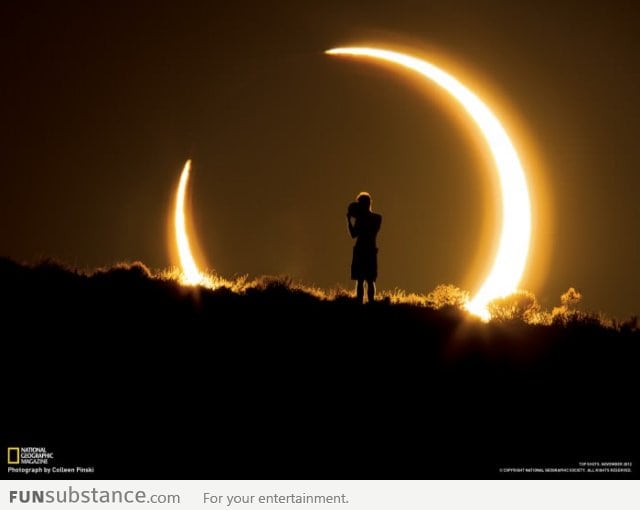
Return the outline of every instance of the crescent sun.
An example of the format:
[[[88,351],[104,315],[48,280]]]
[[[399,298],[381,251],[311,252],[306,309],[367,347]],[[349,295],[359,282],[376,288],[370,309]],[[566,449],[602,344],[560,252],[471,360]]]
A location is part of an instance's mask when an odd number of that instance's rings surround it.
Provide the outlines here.
[[[177,250],[180,263],[182,270],[182,282],[187,285],[200,285],[206,283],[206,277],[198,267],[192,252],[191,245],[188,234],[185,207],[187,187],[189,179],[191,167],[191,160],[187,160],[184,166],[176,193],[174,216],[174,225]]]
[[[502,212],[502,224],[499,244],[492,268],[480,288],[466,306],[468,310],[484,319],[490,318],[487,306],[491,300],[511,294],[516,290],[524,272],[530,245],[531,231],[531,204],[524,170],[517,152],[504,127],[484,102],[453,76],[425,60],[401,53],[378,48],[364,47],[346,47],[327,50],[327,55],[362,57],[389,62],[410,70],[433,82],[445,90],[464,108],[481,132],[493,157],[500,184]]]

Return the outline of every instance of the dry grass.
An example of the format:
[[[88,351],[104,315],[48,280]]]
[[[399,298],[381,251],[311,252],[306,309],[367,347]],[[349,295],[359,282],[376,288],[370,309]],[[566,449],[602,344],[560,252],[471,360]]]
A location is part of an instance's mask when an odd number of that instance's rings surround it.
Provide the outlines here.
[[[572,287],[559,297],[559,304],[549,310],[542,307],[532,292],[520,290],[508,296],[494,300],[488,306],[491,316],[491,322],[498,323],[518,322],[531,325],[553,326],[594,325],[614,330],[639,331],[639,321],[637,315],[624,320],[612,318],[601,312],[586,310],[581,307],[582,295],[579,291]],[[354,299],[354,291],[341,286],[325,289],[302,282],[287,275],[265,276],[251,278],[247,275],[242,275],[231,278],[224,278],[214,272],[206,273],[203,283],[199,286],[210,290],[223,289],[241,295],[251,292],[273,291],[303,295],[322,301],[342,301]],[[469,298],[469,292],[450,284],[441,284],[425,294],[409,292],[399,288],[378,292],[378,301],[388,305],[404,305],[438,310],[446,307],[464,310],[464,306]],[[173,267],[156,270],[149,269],[146,265],[139,261],[119,263],[113,266],[84,271],[69,267],[51,259],[44,259],[33,266],[53,272],[69,272],[79,277],[88,277],[113,273],[126,273],[143,279],[147,278],[170,283],[181,282],[181,272],[179,268]]]

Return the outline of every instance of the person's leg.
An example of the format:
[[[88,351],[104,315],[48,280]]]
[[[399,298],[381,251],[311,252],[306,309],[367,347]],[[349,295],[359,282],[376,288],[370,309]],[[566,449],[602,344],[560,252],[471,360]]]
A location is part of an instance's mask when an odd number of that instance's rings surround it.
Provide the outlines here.
[[[373,280],[368,280],[367,283],[367,289],[368,301],[369,303],[373,303],[375,298],[375,294],[376,290],[375,283]]]
[[[357,279],[356,294],[357,300],[361,303],[363,302],[364,298],[364,280],[360,279],[358,281]]]

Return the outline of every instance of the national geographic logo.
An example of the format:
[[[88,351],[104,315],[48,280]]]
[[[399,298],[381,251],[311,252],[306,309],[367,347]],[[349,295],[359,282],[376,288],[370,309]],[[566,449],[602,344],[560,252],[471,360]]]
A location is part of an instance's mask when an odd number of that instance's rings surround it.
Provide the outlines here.
[[[54,454],[50,452],[44,447],[7,447],[7,464],[12,465],[47,465],[54,459]]]
[[[20,448],[16,447],[8,447],[7,452],[7,463],[10,465],[14,464],[12,465],[20,464]]]
[[[95,473],[95,466],[83,466],[55,465],[54,454],[51,450],[40,446],[33,446],[27,447],[7,447],[7,474],[32,475],[32,476],[61,474],[70,475],[90,475]]]

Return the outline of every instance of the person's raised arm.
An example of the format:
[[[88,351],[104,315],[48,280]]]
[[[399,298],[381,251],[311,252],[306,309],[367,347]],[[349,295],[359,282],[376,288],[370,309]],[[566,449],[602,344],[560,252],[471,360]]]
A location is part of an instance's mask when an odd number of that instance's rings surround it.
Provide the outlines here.
[[[351,238],[356,238],[359,234],[359,230],[354,223],[353,225],[351,220],[352,216],[348,213],[347,214],[347,221],[349,232]]]

